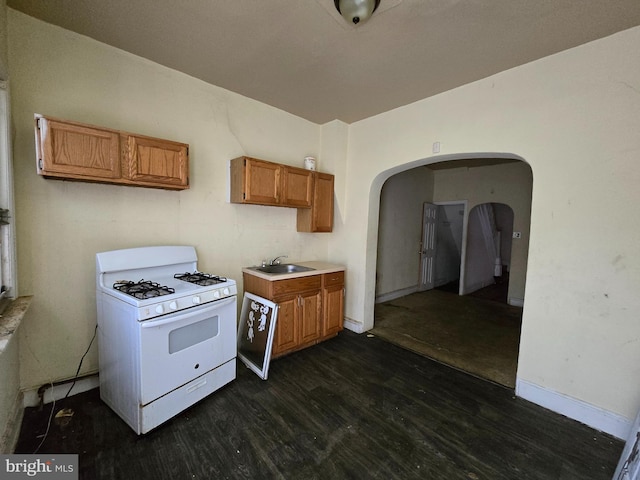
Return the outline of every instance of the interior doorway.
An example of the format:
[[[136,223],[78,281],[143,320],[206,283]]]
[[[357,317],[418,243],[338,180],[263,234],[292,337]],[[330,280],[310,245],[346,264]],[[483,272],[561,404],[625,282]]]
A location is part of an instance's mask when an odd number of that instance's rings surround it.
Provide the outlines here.
[[[455,160],[447,167],[429,165],[401,172],[389,178],[382,188],[380,202],[376,296],[373,333],[392,342],[473,374],[510,387],[515,385],[522,309],[503,302],[488,302],[476,295],[499,280],[503,289],[516,278],[514,295],[523,299],[524,282],[528,244],[511,239],[515,223],[527,236],[530,211],[532,179],[531,170],[526,163],[518,161],[503,161],[494,163],[466,161],[461,169]],[[485,203],[483,209],[491,211],[495,226],[491,235],[502,237],[489,248],[482,235],[478,213],[472,213],[473,207]],[[401,331],[396,322],[411,324],[412,330]],[[488,279],[478,275],[479,270],[490,273]],[[482,262],[477,251],[480,244],[484,252]],[[455,290],[447,291],[443,287],[455,283]],[[462,343],[456,345],[447,343],[454,337]],[[415,272],[412,287],[411,264]],[[515,275],[510,276],[515,263]]]
[[[451,202],[437,202],[437,222],[436,245],[435,276],[435,288],[454,284],[459,286],[454,290],[461,294],[460,286],[465,275],[465,266],[464,255],[466,248],[464,240],[467,228],[465,218],[466,220],[467,201],[453,201]]]

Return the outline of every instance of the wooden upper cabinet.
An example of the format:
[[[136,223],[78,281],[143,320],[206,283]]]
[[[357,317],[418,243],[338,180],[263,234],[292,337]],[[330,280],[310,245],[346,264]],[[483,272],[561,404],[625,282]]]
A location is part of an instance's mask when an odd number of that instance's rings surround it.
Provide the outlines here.
[[[333,228],[334,206],[334,176],[326,173],[314,172],[314,176],[312,205],[310,209],[298,209],[297,216],[297,231],[302,232],[331,232]]]
[[[234,203],[245,203],[267,205],[279,205],[281,193],[280,178],[280,165],[248,157],[239,157],[231,161],[231,201]]]
[[[232,203],[254,204],[293,207],[298,208],[297,217],[297,232],[331,232],[333,228],[334,208],[334,175],[322,173],[247,157],[238,157],[230,161],[230,199]]]
[[[125,177],[137,183],[158,186],[188,187],[188,146],[180,143],[135,135],[127,135],[126,140],[126,160],[125,164],[128,168],[123,172]]]
[[[311,206],[313,180],[311,171],[248,157],[239,157],[231,161],[231,202],[238,203],[294,207],[307,207]]]
[[[288,206],[307,208],[311,207],[313,190],[313,177],[311,171],[294,167],[282,166],[283,178],[283,196],[282,203]]]
[[[48,178],[53,178],[149,187],[177,190],[189,188],[188,181],[188,145],[167,140],[143,136],[101,127],[47,117],[36,114],[35,119],[37,173]]]
[[[37,172],[45,176],[81,179],[93,178],[106,179],[116,179],[120,177],[121,169],[119,139],[118,132],[67,122],[59,121],[42,117],[36,117],[36,126]]]

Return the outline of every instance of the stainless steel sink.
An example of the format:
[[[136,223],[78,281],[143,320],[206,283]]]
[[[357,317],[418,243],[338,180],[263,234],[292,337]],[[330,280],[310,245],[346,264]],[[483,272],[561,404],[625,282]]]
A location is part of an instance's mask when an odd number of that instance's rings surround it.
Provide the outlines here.
[[[269,274],[282,274],[304,272],[315,270],[312,268],[294,264],[279,264],[277,265],[271,265],[260,267],[252,267],[254,270]]]

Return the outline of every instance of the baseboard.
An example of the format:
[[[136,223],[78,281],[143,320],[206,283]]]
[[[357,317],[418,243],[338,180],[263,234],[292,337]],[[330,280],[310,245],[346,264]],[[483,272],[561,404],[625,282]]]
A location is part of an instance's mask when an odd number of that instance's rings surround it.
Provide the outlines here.
[[[24,413],[23,402],[23,396],[22,392],[19,392],[9,414],[9,418],[4,431],[0,436],[0,454],[9,454],[13,453],[18,441]]]
[[[566,395],[517,378],[516,383],[516,395],[524,399],[596,429],[614,436],[625,441],[633,425],[633,420],[611,412]]]
[[[381,303],[397,299],[414,293],[418,291],[418,286],[414,286],[399,290],[398,290],[380,295],[376,296],[375,303]]]
[[[520,307],[524,307],[524,300],[523,298],[509,297],[508,300],[508,304],[512,306]]]
[[[358,322],[349,318],[345,317],[344,320],[343,324],[344,328],[359,334],[364,332],[364,325],[360,322]]]
[[[41,401],[45,404],[62,399],[69,393],[69,397],[95,388],[99,387],[99,378],[97,374],[86,376],[77,380],[70,393],[69,390],[74,380],[70,380],[64,383],[57,383],[52,386],[45,386],[45,388],[42,400],[38,391],[41,389],[35,389],[24,391],[24,399],[23,403],[24,407],[34,407],[40,405]]]

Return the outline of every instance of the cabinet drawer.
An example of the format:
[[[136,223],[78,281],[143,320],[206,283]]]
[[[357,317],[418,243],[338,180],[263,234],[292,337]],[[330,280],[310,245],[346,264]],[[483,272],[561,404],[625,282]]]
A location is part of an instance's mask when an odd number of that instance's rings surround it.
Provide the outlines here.
[[[272,288],[272,294],[274,298],[284,295],[294,293],[300,293],[305,291],[318,290],[321,288],[321,275],[312,275],[314,276],[301,277],[284,280],[274,281]]]
[[[339,271],[337,272],[329,273],[323,275],[324,279],[324,287],[330,286],[344,284],[344,271]]]

